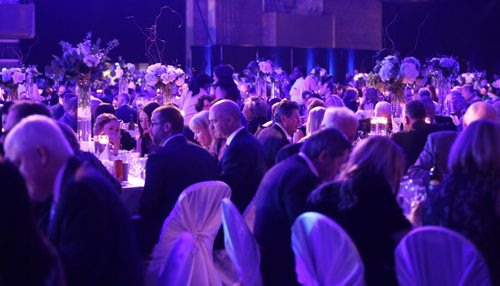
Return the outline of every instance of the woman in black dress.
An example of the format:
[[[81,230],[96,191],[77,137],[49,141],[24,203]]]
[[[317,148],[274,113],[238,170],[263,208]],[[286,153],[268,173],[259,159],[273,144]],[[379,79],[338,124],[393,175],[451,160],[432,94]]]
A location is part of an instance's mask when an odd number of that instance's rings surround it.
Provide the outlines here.
[[[379,136],[374,136],[360,142],[355,148],[336,181],[321,186],[311,193],[308,200],[312,210],[322,213],[330,217],[343,227],[350,236],[357,247],[365,267],[365,278],[368,285],[397,285],[394,267],[394,251],[397,244],[404,235],[411,229],[411,225],[405,217],[396,200],[400,180],[404,170],[404,157],[399,147],[388,138]]]

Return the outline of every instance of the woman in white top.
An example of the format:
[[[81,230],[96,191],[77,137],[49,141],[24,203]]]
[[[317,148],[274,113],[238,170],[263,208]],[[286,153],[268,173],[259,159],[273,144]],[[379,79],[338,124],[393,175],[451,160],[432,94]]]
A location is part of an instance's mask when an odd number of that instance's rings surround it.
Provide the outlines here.
[[[201,73],[193,78],[193,79],[189,85],[189,87],[181,96],[179,100],[178,105],[182,112],[184,116],[184,122],[187,127],[191,119],[197,112],[195,106],[199,98],[204,95],[208,95],[207,91],[211,84],[212,80],[207,74]]]

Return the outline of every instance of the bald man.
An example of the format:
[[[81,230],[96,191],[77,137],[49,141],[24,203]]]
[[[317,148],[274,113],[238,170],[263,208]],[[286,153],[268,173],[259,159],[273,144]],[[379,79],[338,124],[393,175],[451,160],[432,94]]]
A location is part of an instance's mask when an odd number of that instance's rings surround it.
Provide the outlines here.
[[[411,178],[421,178],[425,184],[429,179],[429,172],[433,165],[433,160],[437,155],[437,165],[441,172],[445,174],[448,173],[448,168],[447,164],[450,151],[453,144],[458,135],[458,131],[439,131],[429,135],[423,150],[420,154],[414,165],[408,169],[408,176]],[[467,110],[463,117],[463,127],[464,129],[473,122],[481,119],[485,119],[498,122],[499,118],[498,118],[494,108],[489,104],[485,102],[474,102]]]
[[[74,156],[74,152],[57,124],[54,120],[42,115],[32,115],[20,121],[7,135],[5,143],[6,157],[18,167],[26,182],[31,200],[35,202],[45,201],[52,197],[53,199],[47,236],[57,249],[62,261],[68,285],[143,285],[142,267],[135,235],[127,212],[110,181],[91,165],[81,162]]]
[[[210,129],[215,138],[226,139],[226,148],[222,157],[219,163],[219,179],[225,182],[231,187],[232,191],[231,199],[240,211],[243,212],[252,199],[265,172],[266,168],[263,149],[259,141],[244,128],[241,121],[242,115],[238,106],[235,102],[228,100],[221,100],[212,106],[209,112]]]

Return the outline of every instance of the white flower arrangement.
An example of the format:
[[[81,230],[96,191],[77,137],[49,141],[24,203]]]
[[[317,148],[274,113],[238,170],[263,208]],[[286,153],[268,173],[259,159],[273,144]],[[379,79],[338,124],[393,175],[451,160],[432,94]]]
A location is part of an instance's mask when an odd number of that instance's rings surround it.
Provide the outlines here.
[[[387,56],[382,60],[378,66],[378,74],[383,82],[387,83],[394,80],[398,80],[399,79],[400,67],[401,63],[398,57],[393,55],[388,55],[390,56]]]
[[[271,61],[265,60],[266,61],[261,61],[257,64],[259,64],[259,68],[260,72],[264,73],[265,74],[269,74],[273,73],[273,65]]]
[[[431,59],[430,62],[428,69],[429,69],[429,74],[433,75],[434,76],[441,76],[445,78],[455,77],[458,75],[459,69],[460,68],[458,63],[453,57],[449,57],[446,56],[442,57],[436,57]]]
[[[498,79],[492,83],[492,86],[497,89],[500,89],[500,79]]]
[[[403,82],[403,83],[410,84],[415,82],[417,78],[420,74],[420,61],[417,59],[413,57],[407,57],[403,59],[400,69],[400,71],[399,75]]]
[[[355,77],[353,78],[355,82],[362,81],[368,81],[368,79],[369,77],[367,73],[359,73],[353,76]]]
[[[471,84],[475,81],[476,77],[475,77],[474,73],[466,72],[468,73],[462,73],[461,76],[463,79],[465,84]]]
[[[147,85],[159,88],[159,85],[168,85],[174,83],[179,86],[185,83],[185,73],[182,69],[169,65],[163,65],[160,63],[155,63],[157,64],[150,65],[147,69],[145,74],[144,79]]]

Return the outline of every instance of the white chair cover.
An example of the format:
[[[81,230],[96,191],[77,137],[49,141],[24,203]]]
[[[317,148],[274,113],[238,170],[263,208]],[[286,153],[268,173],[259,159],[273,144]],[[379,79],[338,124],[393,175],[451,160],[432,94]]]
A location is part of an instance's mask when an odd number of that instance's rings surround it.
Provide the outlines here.
[[[164,267],[165,263],[181,234],[185,232],[192,234],[194,238],[194,251],[191,264],[192,270],[188,285],[221,285],[221,281],[219,275],[214,266],[212,253],[213,249],[213,244],[218,230],[221,224],[221,212],[220,207],[222,199],[230,197],[231,191],[230,187],[225,183],[218,181],[208,181],[192,185],[182,192],[175,206],[165,221],[160,236],[159,241],[153,250],[152,257],[147,274],[148,278],[153,277],[157,277]],[[166,285],[180,285],[178,284],[170,284],[170,280]]]
[[[232,202],[228,199],[223,199],[222,204],[222,208],[224,235],[225,248],[238,273],[238,281],[241,285],[250,286],[258,286],[262,285],[262,280],[260,270],[260,252],[256,241],[238,210]]]
[[[192,266],[195,238],[192,234],[185,232],[180,234],[180,236],[176,242],[170,254],[160,275],[158,285],[189,285],[192,272],[193,271]]]
[[[458,233],[442,227],[430,226],[426,226],[414,230],[405,236],[401,241],[395,251],[395,258],[397,277],[400,285],[444,286],[451,285],[455,286],[464,285],[490,285],[488,269],[481,255],[471,242]]]
[[[324,286],[331,285],[364,285],[364,266],[357,250],[354,244],[346,232],[337,224],[329,218],[321,214],[313,212],[306,212],[298,217],[292,226],[292,247],[295,254],[296,270],[298,282],[304,285]]]
[[[244,220],[250,231],[252,233],[254,232],[254,228],[256,215],[256,208],[255,199],[252,199],[252,200],[246,208],[243,214]]]

